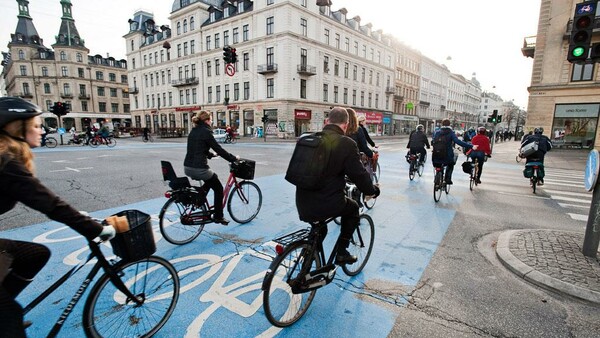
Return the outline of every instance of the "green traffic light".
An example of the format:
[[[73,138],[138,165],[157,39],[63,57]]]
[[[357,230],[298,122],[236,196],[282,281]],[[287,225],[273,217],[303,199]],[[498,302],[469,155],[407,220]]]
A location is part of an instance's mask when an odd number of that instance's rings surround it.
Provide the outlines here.
[[[579,57],[584,54],[585,48],[581,47],[577,47],[572,50],[572,55],[576,57]]]

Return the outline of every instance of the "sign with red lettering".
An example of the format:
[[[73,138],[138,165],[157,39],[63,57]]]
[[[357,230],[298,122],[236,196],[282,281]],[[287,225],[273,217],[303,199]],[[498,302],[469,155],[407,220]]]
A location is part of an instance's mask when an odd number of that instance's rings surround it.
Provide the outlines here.
[[[177,107],[176,106],[175,111],[187,111],[200,110],[201,108],[201,106],[194,106],[190,107]]]
[[[306,119],[310,120],[311,118],[311,111],[309,110],[300,110],[296,109],[294,112],[294,115],[295,119]]]

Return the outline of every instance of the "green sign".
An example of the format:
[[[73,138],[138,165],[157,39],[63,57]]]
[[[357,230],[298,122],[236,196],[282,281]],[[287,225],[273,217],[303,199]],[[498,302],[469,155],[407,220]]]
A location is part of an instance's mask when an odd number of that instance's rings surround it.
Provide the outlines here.
[[[410,102],[406,104],[406,109],[410,110],[414,109],[414,104],[411,102]]]

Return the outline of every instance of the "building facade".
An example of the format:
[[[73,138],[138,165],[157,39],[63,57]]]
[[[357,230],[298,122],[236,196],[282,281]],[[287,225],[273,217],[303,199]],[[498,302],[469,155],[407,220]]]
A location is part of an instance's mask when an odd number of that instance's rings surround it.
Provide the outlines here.
[[[44,124],[53,127],[62,127],[68,130],[73,127],[78,130],[95,123],[126,127],[130,124],[129,101],[127,87],[127,61],[99,55],[90,55],[83,38],[78,33],[72,14],[72,3],[68,0],[61,0],[62,11],[61,26],[52,48],[47,48],[36,30],[29,12],[29,2],[25,0],[17,0],[19,10],[17,27],[8,45],[9,51],[4,53],[3,63],[3,75],[7,96],[18,96],[34,103],[47,110],[56,102],[62,102],[70,104],[72,110],[59,121],[56,115],[46,112],[42,115]]]
[[[390,38],[368,24],[361,25],[360,16],[348,18],[346,9],[331,11],[328,6],[320,7],[313,2],[304,0],[279,2],[269,0],[209,1],[177,1],[173,3],[169,26],[158,27],[149,13],[137,12],[130,21],[130,30],[124,37],[126,41],[130,83],[136,91],[132,93],[132,114],[134,126],[147,127],[165,132],[172,129],[185,134],[190,127],[192,114],[202,109],[212,112],[214,124],[219,127],[232,126],[242,135],[252,135],[263,126],[262,117],[267,115],[266,134],[282,137],[298,136],[304,131],[321,130],[331,106],[347,106],[366,116],[370,132],[379,135],[393,133],[392,115],[393,93],[388,88],[393,86],[395,53]],[[235,48],[239,61],[227,66],[223,60],[223,49],[226,45]]]
[[[542,0],[537,34],[535,38],[529,37],[525,39],[522,51],[525,57],[533,57],[533,65],[527,112],[527,119],[524,132],[529,131],[536,127],[543,127],[546,135],[550,137],[555,146],[570,148],[598,148],[598,119],[600,112],[600,77],[597,63],[568,63],[567,57],[575,7],[580,1]],[[600,42],[600,36],[595,28],[591,43]],[[596,16],[593,27],[598,27],[600,18]]]

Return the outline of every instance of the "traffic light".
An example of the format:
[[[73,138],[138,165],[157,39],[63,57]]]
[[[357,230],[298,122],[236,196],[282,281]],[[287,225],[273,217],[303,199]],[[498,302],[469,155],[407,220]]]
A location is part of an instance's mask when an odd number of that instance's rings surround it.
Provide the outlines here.
[[[597,1],[586,1],[576,5],[569,43],[567,59],[570,63],[585,61],[589,54],[590,44],[592,36],[593,27],[596,11]]]
[[[231,47],[227,46],[223,48],[223,58],[226,64],[231,63]]]
[[[502,121],[502,115],[498,115],[496,121],[497,123],[501,123]]]
[[[591,58],[593,62],[600,62],[600,43],[594,43],[596,44],[592,44],[591,48],[590,57]]]
[[[267,115],[265,114],[264,114],[261,120],[264,124],[265,123],[269,121],[269,119]]]
[[[63,116],[67,114],[68,114],[71,108],[69,103],[57,102],[53,102],[55,103],[51,106],[50,111],[54,114],[58,116]]]
[[[497,123],[498,114],[498,110],[493,110],[493,112],[488,118],[488,122],[491,123]]]
[[[230,57],[231,63],[236,63],[237,61],[237,57],[236,50],[235,48],[231,48],[230,51]]]

